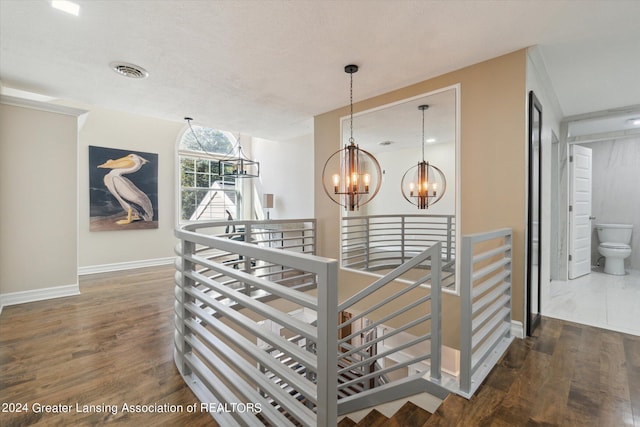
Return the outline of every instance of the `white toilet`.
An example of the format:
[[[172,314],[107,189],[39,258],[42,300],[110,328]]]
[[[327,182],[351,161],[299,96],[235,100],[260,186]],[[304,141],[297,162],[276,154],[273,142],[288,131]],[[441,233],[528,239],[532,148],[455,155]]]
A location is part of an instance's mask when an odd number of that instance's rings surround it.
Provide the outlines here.
[[[604,272],[608,274],[617,275],[625,275],[624,263],[624,259],[631,255],[631,248],[630,244],[631,240],[633,226],[626,224],[596,224],[597,233],[600,243],[598,251],[601,255],[605,257],[605,265]]]

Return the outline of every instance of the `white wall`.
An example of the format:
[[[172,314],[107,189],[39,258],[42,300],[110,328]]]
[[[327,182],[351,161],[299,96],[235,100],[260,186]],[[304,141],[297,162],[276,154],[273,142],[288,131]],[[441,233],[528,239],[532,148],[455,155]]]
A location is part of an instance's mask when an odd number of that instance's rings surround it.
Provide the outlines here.
[[[171,262],[174,256],[176,215],[176,140],[185,123],[151,118],[64,101],[62,105],[43,104],[35,109],[6,105],[5,97],[0,108],[0,301],[0,306],[78,293],[78,274]],[[157,153],[159,162],[158,192],[159,229],[89,232],[89,189],[88,146],[97,146]],[[281,142],[254,139],[256,144],[247,144],[251,155],[261,161],[261,182],[264,192],[275,193],[275,207],[272,211],[272,218],[311,218],[314,212],[313,185],[313,135],[305,136]],[[82,118],[83,125],[78,132],[78,116],[87,112]]]
[[[184,123],[157,119],[65,101],[65,105],[82,108],[89,112],[76,140],[74,127],[73,157],[73,195],[76,208],[64,216],[72,219],[74,224],[74,236],[71,240],[77,243],[79,250],[73,257],[73,272],[86,273],[156,264],[171,261],[175,244],[174,230],[176,223],[176,141],[184,127]],[[89,231],[89,191],[88,146],[96,146],[157,153],[159,162],[158,194],[159,216],[159,228],[148,230],[132,230],[93,232]],[[307,218],[313,216],[313,149],[312,134],[294,139],[280,142],[257,139],[243,145],[249,155],[261,161],[261,182],[264,192],[275,194],[275,207],[271,213],[272,218]],[[55,263],[58,257],[49,254],[49,258]],[[39,119],[29,120],[32,128]],[[48,137],[56,131],[43,132]],[[9,154],[2,159],[11,159]],[[56,178],[61,171],[56,171]]]
[[[456,176],[455,169],[455,142],[425,146],[425,159],[431,164],[441,169],[447,179],[447,188],[445,194],[441,200],[427,210],[420,210],[414,205],[405,200],[401,191],[401,181],[404,174],[409,168],[416,166],[421,159],[421,148],[378,153],[376,156],[384,172],[382,185],[379,193],[376,198],[362,208],[356,215],[403,214],[455,215],[455,180]]]
[[[251,150],[254,158],[259,161],[261,174],[259,181],[263,193],[274,193],[274,208],[270,210],[270,219],[312,218],[314,214],[314,197],[313,193],[314,185],[314,162],[313,135],[310,134],[283,141],[274,141],[263,139],[253,138]]]
[[[591,223],[593,227],[592,240],[592,266],[596,263],[600,256],[597,251],[599,243],[595,229],[596,223],[615,223],[632,224],[634,228],[632,236],[632,255],[625,260],[625,267],[640,271],[640,173],[637,168],[640,163],[640,137],[633,138],[596,142],[582,145],[592,149],[592,214],[597,219]]]
[[[542,193],[541,206],[542,214],[540,219],[542,228],[541,233],[541,281],[542,285],[551,281],[551,239],[552,235],[551,226],[551,208],[552,192],[564,191],[552,185],[551,176],[552,160],[552,132],[560,136],[560,123],[562,119],[562,113],[555,93],[549,79],[542,59],[536,47],[527,50],[527,60],[526,83],[527,95],[532,89],[542,105],[542,122],[543,126],[541,138],[542,172],[540,177]],[[524,131],[528,133],[528,117],[527,120],[527,127]],[[553,254],[554,259],[559,255]],[[555,230],[554,230],[554,233],[562,233]],[[524,99],[528,101],[528,96]],[[528,145],[528,135],[526,139]]]
[[[77,293],[77,264],[78,246],[76,221],[78,213],[77,192],[77,134],[78,116],[83,112],[67,109],[60,113],[0,103],[0,306],[55,296]],[[52,288],[65,288],[63,292]]]
[[[174,256],[173,250],[176,240],[173,233],[176,222],[175,159],[175,150],[178,134],[184,126],[184,122],[174,122],[93,107],[87,107],[90,112],[79,136],[79,153],[78,157],[79,177],[78,187],[79,211],[78,223],[80,252],[78,263],[81,272],[87,272],[121,268],[142,263],[165,262]],[[159,162],[158,193],[158,229],[110,231],[93,232],[89,231],[89,189],[88,146],[96,146],[129,150],[157,153]]]

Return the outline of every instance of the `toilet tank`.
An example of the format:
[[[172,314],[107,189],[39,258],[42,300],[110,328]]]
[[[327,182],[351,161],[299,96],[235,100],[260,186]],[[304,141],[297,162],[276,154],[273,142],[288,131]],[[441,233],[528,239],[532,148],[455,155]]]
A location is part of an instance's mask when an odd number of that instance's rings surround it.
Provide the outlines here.
[[[615,243],[630,244],[631,240],[633,226],[629,224],[596,224],[597,233],[600,242]]]

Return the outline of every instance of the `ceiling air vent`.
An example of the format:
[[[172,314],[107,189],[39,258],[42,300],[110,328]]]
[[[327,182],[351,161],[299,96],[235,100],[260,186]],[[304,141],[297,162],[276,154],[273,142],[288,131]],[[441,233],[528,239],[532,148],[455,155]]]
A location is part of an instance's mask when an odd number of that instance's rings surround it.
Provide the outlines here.
[[[126,77],[140,79],[146,78],[148,76],[148,72],[143,68],[139,66],[133,64],[121,62],[111,62],[110,66],[112,70],[121,75]]]

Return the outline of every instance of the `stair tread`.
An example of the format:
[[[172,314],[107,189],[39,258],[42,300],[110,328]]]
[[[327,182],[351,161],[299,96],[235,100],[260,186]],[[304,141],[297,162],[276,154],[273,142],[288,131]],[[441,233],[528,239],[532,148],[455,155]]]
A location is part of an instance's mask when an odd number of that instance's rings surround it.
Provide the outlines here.
[[[337,427],[353,427],[357,425],[357,423],[351,419],[347,417],[345,417],[338,423]]]
[[[419,426],[423,426],[431,416],[432,414],[422,408],[419,407],[411,402],[406,402],[389,420],[385,427],[396,427]]]
[[[384,415],[375,409],[374,409],[366,415],[362,420],[355,425],[358,427],[379,427],[383,426],[387,423],[389,419]]]
[[[461,422],[461,418],[465,412],[464,410],[465,406],[464,405],[465,399],[457,395],[450,394],[440,405],[432,415],[429,420],[422,427],[448,425],[457,425]]]

